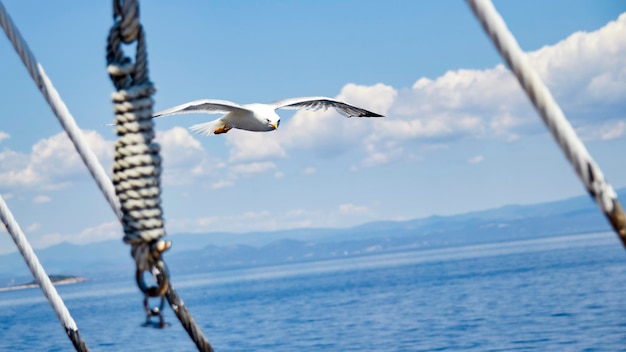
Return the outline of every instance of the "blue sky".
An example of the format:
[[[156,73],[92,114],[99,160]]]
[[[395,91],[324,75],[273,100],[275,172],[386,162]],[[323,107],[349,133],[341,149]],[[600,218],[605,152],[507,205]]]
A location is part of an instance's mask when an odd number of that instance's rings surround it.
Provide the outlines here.
[[[158,90],[155,97],[157,110],[201,98],[224,99],[242,103],[267,102],[289,97],[321,95],[335,97],[386,115],[385,119],[346,119],[332,112],[282,112],[281,128],[271,133],[232,132],[211,138],[190,134],[186,127],[217,117],[206,115],[171,116],[157,121],[165,168],[163,195],[168,234],[225,231],[241,232],[309,227],[347,227],[371,221],[453,214],[511,204],[536,203],[584,194],[583,188],[480,27],[464,1],[313,1],[287,2],[269,1],[232,1],[142,2],[141,19],[147,33],[150,75]],[[626,24],[626,1],[568,1],[538,2],[495,1],[497,7],[607,176],[615,188],[626,187],[626,167],[619,157],[626,146]],[[0,40],[0,104],[3,108],[0,129],[0,190],[36,248],[64,241],[83,243],[122,237],[122,231],[5,37]],[[105,38],[112,22],[109,2],[68,1],[57,3],[12,0],[3,2],[83,130],[103,164],[110,169],[115,134],[106,124],[112,122],[111,85],[105,70]],[[0,239],[0,253],[14,251],[8,236]]]

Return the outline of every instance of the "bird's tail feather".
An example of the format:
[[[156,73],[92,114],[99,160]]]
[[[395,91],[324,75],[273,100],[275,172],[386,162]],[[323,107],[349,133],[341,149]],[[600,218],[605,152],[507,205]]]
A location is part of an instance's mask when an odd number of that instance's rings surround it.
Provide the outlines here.
[[[215,131],[221,128],[224,128],[225,126],[224,122],[220,119],[217,119],[212,121],[204,123],[194,125],[188,128],[192,131],[196,133],[208,136],[215,134]]]

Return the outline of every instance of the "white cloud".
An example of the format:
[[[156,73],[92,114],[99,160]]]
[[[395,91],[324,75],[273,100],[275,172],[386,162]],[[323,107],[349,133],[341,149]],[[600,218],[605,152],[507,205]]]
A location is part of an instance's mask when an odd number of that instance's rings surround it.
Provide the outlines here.
[[[495,138],[510,142],[529,134],[547,132],[514,76],[501,64],[491,69],[449,71],[435,79],[421,78],[409,89],[400,89],[387,118],[378,120],[377,127],[367,139],[367,156],[361,166],[374,166],[407,156],[407,151],[415,148],[405,148],[406,144],[411,142],[434,143],[465,138]],[[626,41],[618,39],[626,36],[626,13],[597,31],[589,33],[575,33],[557,44],[544,47],[528,54],[529,60],[546,82],[570,119],[577,128],[585,131],[588,139],[610,139],[622,136],[626,117],[626,61]]]
[[[343,153],[349,150],[362,147],[362,141],[377,127],[377,123],[384,118],[346,118],[337,113],[333,108],[326,111],[300,111],[293,116],[285,127],[280,136],[280,141],[290,148],[307,148],[319,155],[328,157]],[[394,102],[397,92],[394,88],[380,83],[372,86],[363,86],[350,83],[344,86],[336,98],[366,109],[385,115]]]
[[[576,129],[577,134],[585,141],[594,140],[610,140],[622,137],[626,131],[626,120],[618,120],[616,121],[608,121],[596,126],[583,126]]]
[[[71,239],[70,240],[71,242],[80,243],[97,242],[112,239],[121,239],[123,236],[123,232],[121,224],[117,221],[112,221],[110,222],[106,222],[96,226],[85,229]]]
[[[416,139],[446,136],[452,136],[458,133],[477,133],[482,131],[483,127],[480,117],[459,114],[455,116],[441,116],[431,119],[392,120],[381,123],[377,132],[377,136],[384,138],[407,139]]]
[[[272,214],[268,211],[265,210],[261,211],[249,211],[242,214],[242,218],[247,219],[253,219],[266,218],[270,216]]]
[[[313,167],[308,167],[306,168],[301,172],[306,175],[310,175],[316,173],[316,169]]]
[[[78,233],[72,234],[50,233],[43,235],[41,239],[37,243],[38,247],[46,247],[63,242],[68,242],[77,244],[81,244],[104,241],[114,239],[121,239],[123,236],[123,232],[121,224],[117,221],[112,221],[110,222],[106,222],[96,226],[87,228]]]
[[[272,162],[255,162],[249,163],[239,164],[235,165],[230,168],[233,173],[237,174],[253,174],[266,172],[275,169],[276,165]]]
[[[276,164],[272,162],[251,162],[249,163],[245,163],[235,164],[229,167],[227,173],[222,173],[214,177],[210,187],[213,189],[221,189],[234,186],[237,180],[243,177],[249,177],[252,175],[265,173],[276,170]],[[280,178],[284,176],[281,171],[277,171],[272,174],[276,178]]]
[[[343,153],[351,149],[358,148],[362,141],[373,127],[376,119],[362,118],[346,118],[337,113],[333,108],[326,111],[299,111],[293,116],[284,118],[280,128],[275,131],[263,133],[233,130],[225,136],[230,149],[230,154],[229,158],[231,162],[250,161],[256,161],[289,157],[287,150],[309,150],[319,155],[328,157]],[[344,86],[337,98],[358,106],[380,113],[385,114],[393,102],[396,92],[392,87],[381,84],[370,86],[361,86],[350,83]]]
[[[271,231],[281,229],[310,227],[313,226],[333,226],[335,218],[333,214],[322,211],[301,209],[295,209],[277,213],[267,210],[253,211],[249,211],[237,214],[219,215],[195,218],[180,218],[168,219],[168,231],[171,233],[203,233],[221,231],[237,233],[255,231]]]
[[[165,131],[157,131],[156,140],[161,146],[161,155],[166,163],[168,163],[173,167],[180,165],[185,165],[190,162],[197,162],[200,158],[197,156],[202,154],[204,150],[200,142],[193,137],[187,130],[181,127],[176,127]]]
[[[0,132],[0,142],[1,144],[3,140],[11,138],[10,137],[10,135],[8,133],[1,131]]]
[[[216,181],[211,184],[211,188],[216,189],[221,189],[231,187],[235,184],[233,180],[219,180],[217,181]]]
[[[287,155],[277,139],[277,131],[263,133],[237,130],[231,130],[226,136],[226,140],[230,147],[230,161],[236,162],[245,161],[282,158]]]
[[[203,148],[201,143],[190,134],[187,129],[180,127],[175,127],[165,131],[157,131],[156,140],[161,145],[161,154],[163,161],[163,181],[165,185],[176,185],[176,186],[193,184],[198,178],[204,179],[213,174],[220,168],[222,163],[218,160],[211,157],[207,151]]]
[[[8,188],[22,187],[47,189],[56,189],[65,187],[79,176],[88,177],[86,168],[65,133],[61,132],[51,137],[40,140],[33,146],[29,154],[18,152],[8,149],[0,152],[0,186]],[[94,153],[106,165],[110,165],[113,153],[113,142],[107,141],[95,131],[84,131],[84,137]]]
[[[307,214],[306,210],[302,209],[295,209],[293,210],[287,211],[285,215],[288,217],[296,217],[303,216]]]
[[[339,205],[339,213],[344,214],[360,214],[369,212],[369,208],[366,206],[362,206],[356,205],[349,203],[345,204],[343,204]]]
[[[13,151],[14,150],[5,150],[0,153],[0,187],[6,189],[10,189],[14,187],[25,186],[34,186],[42,179],[33,171],[31,166],[29,166],[29,155]]]
[[[33,203],[36,204],[41,204],[50,202],[52,199],[49,197],[44,195],[40,195],[33,198]]]
[[[363,86],[350,83],[344,86],[337,98],[388,116],[380,119],[355,118],[345,119],[334,111],[300,111],[290,118],[286,118],[279,130],[267,133],[238,132],[227,135],[231,161],[250,161],[289,156],[287,152],[295,149],[312,151],[319,156],[330,157],[356,149],[362,156],[362,161],[351,170],[380,165],[401,159],[420,160],[419,155],[430,151],[415,145],[447,144],[465,138],[488,138],[511,142],[530,134],[543,133],[547,131],[513,75],[502,63],[490,69],[462,69],[450,71],[435,79],[419,78],[412,87],[399,89],[379,83],[371,86]],[[560,42],[528,53],[529,60],[546,82],[576,128],[585,132],[588,139],[610,139],[622,136],[626,115],[626,64],[626,41],[618,40],[626,35],[626,13],[595,32],[577,32]],[[615,127],[601,132],[603,124]]]
[[[29,188],[53,190],[69,187],[79,177],[89,178],[86,168],[65,133],[62,132],[41,140],[34,144],[29,154],[6,149],[0,152],[0,186],[7,189],[18,188]],[[190,184],[199,178],[203,179],[212,174],[224,164],[209,155],[202,146],[186,129],[179,127],[164,131],[157,131],[156,140],[161,145],[161,155],[163,159],[163,183],[167,185],[179,185]],[[109,171],[113,160],[114,146],[114,141],[105,139],[95,131],[84,131],[85,139],[102,164],[105,170]]]
[[[198,233],[218,231],[236,232],[273,230],[281,227],[284,223],[284,219],[276,217],[270,211],[250,211],[239,214],[231,215],[211,216],[188,219],[172,219],[168,220],[168,232],[173,233],[183,232],[186,233]]]
[[[481,155],[477,155],[467,160],[468,163],[472,164],[476,164],[480,163],[484,161],[484,157]]]
[[[610,22],[602,28],[593,32],[577,32],[555,45],[545,47],[529,55],[532,63],[539,70],[540,74],[550,85],[557,98],[565,96],[564,105],[573,107],[586,105],[591,102],[597,107],[601,106],[605,107],[624,106],[624,97],[626,93],[626,68],[623,63],[626,52],[626,43],[622,39],[626,32],[626,12],[615,21]]]
[[[191,183],[201,177],[213,188],[231,187],[242,175],[274,171],[275,177],[285,177],[274,162],[278,159],[289,158],[292,153],[311,152],[320,157],[331,157],[351,151],[361,160],[350,167],[355,171],[400,160],[414,161],[421,160],[423,154],[435,152],[429,145],[446,145],[465,138],[489,138],[509,142],[517,141],[530,134],[547,132],[515,78],[503,64],[487,69],[462,69],[449,71],[437,78],[419,77],[411,87],[397,88],[380,83],[369,86],[347,83],[335,98],[383,114],[385,118],[345,118],[331,109],[324,111],[301,111],[286,117],[278,130],[264,133],[233,130],[224,136],[229,151],[227,164],[209,156],[200,143],[182,127],[158,133],[158,140],[163,146],[165,183],[180,184]],[[610,139],[622,136],[626,127],[626,70],[626,41],[620,40],[626,33],[626,13],[597,31],[575,33],[560,42],[528,53],[529,60],[549,86],[576,128],[588,139]],[[0,156],[0,162],[17,166],[14,173],[0,173],[0,181],[34,183],[42,177],[33,162],[22,165],[23,156],[5,150]],[[279,111],[282,116],[291,113]]]
[[[26,228],[27,233],[35,232],[41,228],[41,226],[40,224],[35,222],[28,226]]]
[[[601,141],[602,140],[609,140],[618,138],[624,135],[626,125],[626,121],[617,121],[610,129],[606,130],[604,130],[600,136]]]
[[[513,132],[514,128],[524,124],[524,120],[518,117],[513,116],[509,113],[503,112],[503,113],[495,117],[490,121],[489,126],[490,128],[496,136],[502,136],[506,140],[510,142],[517,140],[520,136]]]

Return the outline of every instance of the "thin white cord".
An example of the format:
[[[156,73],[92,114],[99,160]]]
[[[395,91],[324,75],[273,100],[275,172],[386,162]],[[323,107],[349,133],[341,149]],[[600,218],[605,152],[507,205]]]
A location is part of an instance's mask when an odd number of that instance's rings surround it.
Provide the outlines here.
[[[14,218],[8,206],[0,194],[0,217],[6,228],[26,262],[29,268],[55,312],[57,316],[64,326],[72,330],[78,330],[77,326],[45,271],[20,227]]]
[[[615,191],[606,181],[602,172],[578,137],[574,130],[550,92],[537,73],[532,67],[523,51],[490,0],[466,0],[496,47],[511,69],[561,148],[589,192],[595,199],[600,208],[609,218],[616,230],[623,240],[626,235],[623,223],[618,227],[615,222],[623,222],[623,212],[619,205]],[[618,216],[622,218],[616,220]]]
[[[26,68],[62,126],[100,189],[116,215],[120,220],[122,216],[119,203],[112,182],[95,155],[89,147],[81,131],[67,107],[50,81],[43,68],[37,61],[33,54],[6,11],[2,3],[0,1],[0,25],[4,30],[8,38],[26,67]]]

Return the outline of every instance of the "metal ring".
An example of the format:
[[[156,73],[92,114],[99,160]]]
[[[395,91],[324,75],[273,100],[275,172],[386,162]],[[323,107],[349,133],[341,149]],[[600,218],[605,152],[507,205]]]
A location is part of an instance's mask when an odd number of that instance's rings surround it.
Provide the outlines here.
[[[167,268],[164,262],[159,259],[150,269],[145,271],[149,271],[156,276],[157,280],[158,286],[150,286],[149,288],[145,282],[143,274],[145,270],[141,270],[138,266],[136,272],[136,281],[139,288],[146,296],[151,297],[163,297],[169,288],[169,276]]]
[[[162,313],[164,308],[165,300],[163,296],[160,297],[160,303],[159,305],[152,308],[148,305],[148,301],[149,297],[147,294],[144,298],[144,307],[148,318],[152,316],[160,316]]]
[[[165,328],[167,325],[164,320],[163,315],[163,310],[165,302],[165,299],[162,295],[160,298],[160,302],[159,306],[157,306],[150,308],[148,304],[149,296],[145,294],[143,303],[144,309],[146,313],[146,321],[143,326],[151,326],[152,324],[151,317],[158,317],[159,320],[158,325],[159,328]]]

